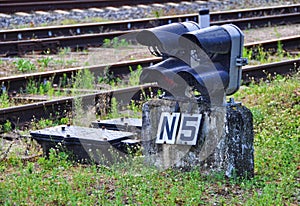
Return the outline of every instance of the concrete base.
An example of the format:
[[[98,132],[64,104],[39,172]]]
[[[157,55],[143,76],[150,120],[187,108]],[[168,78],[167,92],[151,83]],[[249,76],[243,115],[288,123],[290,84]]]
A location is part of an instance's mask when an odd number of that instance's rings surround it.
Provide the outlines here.
[[[142,142],[143,148],[143,152],[146,158],[147,163],[160,169],[175,168],[179,168],[185,170],[189,170],[195,167],[199,167],[203,173],[220,172],[224,172],[228,177],[237,176],[248,178],[253,177],[254,173],[253,138],[253,130],[252,115],[249,109],[240,105],[216,106],[210,106],[204,103],[199,105],[197,102],[180,101],[157,99],[146,102],[143,106]],[[155,144],[156,138],[161,112],[177,112],[191,114],[202,114],[202,119],[199,128],[198,138],[196,145]]]

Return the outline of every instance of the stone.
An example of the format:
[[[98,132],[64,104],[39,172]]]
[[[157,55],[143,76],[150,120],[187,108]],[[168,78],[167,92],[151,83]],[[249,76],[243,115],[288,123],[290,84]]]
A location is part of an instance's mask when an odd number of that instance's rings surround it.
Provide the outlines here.
[[[203,102],[198,103],[197,101],[155,99],[147,102],[143,105],[142,128],[141,139],[146,163],[161,170],[169,168],[177,168],[183,170],[190,170],[193,168],[200,168],[201,172],[206,174],[214,172],[223,172],[226,176],[231,177],[239,176],[240,177],[251,178],[254,174],[253,124],[252,115],[249,109],[239,104],[229,104],[225,106],[211,106]],[[199,127],[199,131],[196,145],[157,144],[155,143],[161,112],[177,112],[189,114],[202,114],[202,119]]]

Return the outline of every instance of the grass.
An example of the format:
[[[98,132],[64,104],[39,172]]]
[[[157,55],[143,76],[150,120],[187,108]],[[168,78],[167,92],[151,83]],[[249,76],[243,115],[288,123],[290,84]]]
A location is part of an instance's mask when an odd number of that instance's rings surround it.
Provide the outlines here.
[[[294,55],[291,54],[283,49],[283,46],[281,42],[279,40],[278,42],[276,51],[269,51],[263,50],[265,49],[260,46],[256,47],[257,48],[252,48],[250,49],[244,48],[243,53],[243,57],[246,57],[251,65],[264,64],[268,63],[281,61],[289,59],[296,59],[300,58],[300,54]]]
[[[30,61],[31,60],[23,59],[17,59],[17,60],[12,63],[14,63],[16,68],[17,68],[17,70],[23,73],[33,71],[37,70],[36,69],[36,68],[35,64]]]
[[[127,39],[120,39],[117,37],[112,38],[114,39],[104,39],[103,41],[103,45],[101,45],[105,48],[112,48],[116,49],[121,48],[125,48],[129,46],[130,44],[125,40]]]
[[[126,77],[128,81],[121,81],[120,77],[116,77],[106,69],[104,75],[96,77],[95,78],[94,74],[87,69],[80,70],[74,75],[69,79],[67,77],[65,73],[60,81],[58,85],[54,86],[53,82],[54,76],[48,80],[38,81],[33,80],[29,78],[28,82],[25,89],[20,91],[21,94],[42,95],[47,95],[51,100],[53,97],[64,96],[69,96],[68,91],[60,91],[61,88],[71,88],[71,95],[76,95],[80,94],[80,89],[91,90],[97,90],[96,83],[109,85],[113,89],[117,89],[121,87],[130,86],[134,86],[139,85],[139,77],[142,71],[142,66],[138,65],[136,70],[129,68],[130,74]],[[17,105],[15,104],[9,96],[10,95],[6,92],[6,88],[2,88],[3,92],[0,93],[0,108],[5,108]],[[41,67],[46,67],[54,60],[48,56],[44,58],[38,59],[38,63],[39,63]],[[62,50],[61,52],[63,56],[69,51],[67,50]]]
[[[41,65],[42,68],[47,68],[49,65],[52,60],[53,62],[53,58],[51,57],[44,57],[37,60],[37,61],[39,65]]]
[[[229,179],[218,173],[207,176],[203,174],[196,168],[188,173],[176,170],[157,171],[144,165],[142,160],[136,157],[122,164],[117,164],[110,167],[98,165],[83,165],[69,161],[67,153],[52,150],[49,158],[40,157],[35,161],[23,161],[17,156],[12,156],[0,162],[0,205],[7,205],[101,205],[231,205],[299,205],[299,196],[300,186],[299,181],[300,157],[299,135],[300,115],[300,73],[290,77],[275,77],[277,79],[241,87],[240,91],[234,95],[236,101],[240,101],[252,111],[254,118],[255,142],[255,177],[250,180]]]
[[[138,65],[136,70],[134,71],[131,66],[129,68],[130,72],[129,81],[129,85],[132,86],[139,85],[140,81],[140,79],[139,79],[142,72],[142,68],[143,69],[141,65]]]
[[[129,65],[129,69],[130,73],[122,79],[120,77],[116,77],[113,73],[109,71],[109,68],[106,68],[103,75],[98,77],[98,83],[101,84],[108,84],[112,89],[116,89],[121,87],[136,86],[140,84],[140,82],[139,78],[143,68],[142,67],[141,65],[138,65],[135,70],[130,66]]]
[[[6,133],[11,131],[12,129],[12,125],[10,121],[9,120],[5,120],[7,121],[2,125],[0,125],[0,132],[2,132]]]
[[[67,96],[71,95],[64,91],[60,91],[60,88],[64,87],[65,88],[72,88],[72,94],[74,95],[79,94],[78,89],[95,89],[95,77],[89,70],[85,69],[83,70],[79,70],[77,74],[70,79],[67,78],[66,74],[64,74],[60,81],[58,85],[54,87],[53,80],[54,77],[47,80],[43,80],[43,82],[39,81],[35,81],[31,79],[29,79],[25,89],[20,91],[21,94],[42,95],[46,95],[50,97],[50,99],[54,97],[61,96]],[[16,105],[9,96],[5,89],[0,94],[0,108],[5,108]],[[42,61],[42,64],[47,64],[48,60],[47,58],[46,62]]]
[[[86,69],[82,70],[79,70],[75,76],[73,77],[72,84],[72,88],[75,89],[95,89],[95,78],[93,74],[93,73],[90,72],[90,70]]]
[[[0,108],[5,108],[11,106],[12,104],[9,99],[10,99],[8,94],[7,91],[2,91],[0,95]]]

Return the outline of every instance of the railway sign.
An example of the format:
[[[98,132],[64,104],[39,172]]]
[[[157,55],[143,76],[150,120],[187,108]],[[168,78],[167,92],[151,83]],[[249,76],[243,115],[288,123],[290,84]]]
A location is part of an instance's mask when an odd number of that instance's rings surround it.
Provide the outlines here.
[[[160,121],[158,127],[156,141],[157,144],[164,144],[164,143],[168,144],[191,145],[196,145],[200,125],[202,117],[202,114],[196,114],[172,113],[164,112],[161,114]]]

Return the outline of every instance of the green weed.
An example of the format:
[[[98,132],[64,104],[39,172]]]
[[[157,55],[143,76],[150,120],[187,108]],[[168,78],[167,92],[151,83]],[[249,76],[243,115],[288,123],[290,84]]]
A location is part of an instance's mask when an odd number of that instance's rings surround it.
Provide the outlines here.
[[[49,57],[44,57],[46,58],[41,58],[36,61],[41,65],[42,68],[44,68],[48,67],[51,61],[53,61],[53,58]]]
[[[140,81],[140,79],[139,79],[142,72],[142,68],[143,69],[141,65],[138,65],[136,70],[134,72],[132,68],[133,67],[129,67],[130,73],[129,82],[129,86],[134,86],[139,85]]]
[[[283,45],[279,40],[277,44],[277,50],[267,51],[265,49],[260,46],[256,47],[257,48],[248,49],[244,48],[243,52],[243,56],[247,58],[249,60],[250,64],[257,64],[257,63],[261,64],[274,62],[281,61],[285,59],[292,59],[299,58],[300,55],[293,55],[283,49]]]
[[[69,47],[63,47],[65,48],[60,48],[59,51],[58,55],[61,57],[63,57],[68,54],[71,53],[71,48]]]
[[[159,18],[164,15],[164,10],[162,9],[157,10],[153,11],[153,15],[155,18]]]
[[[79,70],[76,75],[76,76],[73,77],[73,83],[72,85],[74,89],[95,89],[95,78],[93,74],[87,69],[83,69],[85,70]]]
[[[48,95],[50,98],[54,96],[54,89],[52,85],[52,81],[50,81],[48,80],[40,83],[33,80],[29,80],[26,86],[26,93],[31,94]]]
[[[36,68],[35,64],[30,61],[31,60],[23,59],[19,59],[13,62],[17,69],[19,71],[25,73],[23,72],[28,72],[36,70]]]
[[[109,68],[105,68],[103,75],[98,77],[98,83],[101,84],[107,84],[109,85],[113,88],[120,83],[121,83],[121,79],[117,77],[115,77],[113,73],[109,71]]]
[[[4,133],[6,133],[12,131],[12,124],[9,120],[5,120],[7,121],[2,125],[2,129]]]
[[[38,87],[37,82],[34,81],[30,79],[27,84],[26,87],[26,93],[31,94],[37,94],[38,92]]]
[[[129,43],[124,39],[120,39],[117,37],[112,38],[114,39],[104,39],[103,41],[103,45],[101,45],[105,48],[125,48],[129,46]]]
[[[115,97],[114,97],[111,99],[110,112],[107,117],[108,119],[111,118],[117,118],[121,116],[121,114],[119,112],[119,106],[117,101]]]
[[[246,49],[244,46],[243,51],[243,57],[248,58],[246,59],[251,60],[253,57],[253,50],[251,49]]]
[[[135,101],[131,100],[130,104],[128,105],[128,109],[132,111],[134,113],[130,115],[133,117],[136,118],[140,118],[142,110],[141,106],[143,105],[139,104],[136,104]]]
[[[265,82],[246,86],[234,95],[236,101],[240,101],[252,111],[254,119],[255,140],[255,177],[249,180],[225,178],[223,173],[216,173],[209,175],[204,174],[197,168],[187,171],[170,169],[163,171],[159,171],[145,164],[144,160],[141,156],[133,157],[125,162],[108,167],[104,165],[83,165],[75,163],[69,160],[69,154],[58,150],[51,151],[49,157],[41,157],[35,162],[22,161],[14,156],[4,161],[0,161],[0,204],[5,205],[21,205],[25,203],[31,205],[162,205],[299,205],[299,176],[300,148],[299,144],[300,106],[300,73],[290,77],[278,76]],[[118,103],[112,99],[111,117],[118,117]]]
[[[43,129],[47,127],[55,126],[54,122],[52,120],[48,119],[42,119],[38,121],[39,122],[34,123],[31,125],[33,129],[37,130],[39,129]]]
[[[1,95],[0,96],[0,108],[6,108],[10,106],[11,105],[10,102],[9,97],[7,91],[2,91]]]

